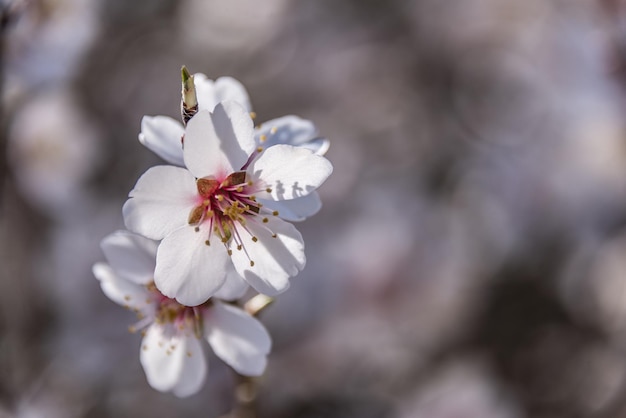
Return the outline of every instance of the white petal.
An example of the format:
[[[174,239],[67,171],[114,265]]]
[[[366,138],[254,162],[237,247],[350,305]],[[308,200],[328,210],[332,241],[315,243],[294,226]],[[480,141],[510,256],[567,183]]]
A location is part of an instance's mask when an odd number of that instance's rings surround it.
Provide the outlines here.
[[[316,127],[311,121],[303,119],[293,115],[290,115],[265,122],[255,130],[255,137],[257,144],[265,148],[279,144],[284,144],[303,147],[309,149],[318,155],[324,155],[327,151],[329,147],[329,141],[325,138],[320,138]]]
[[[176,230],[164,238],[159,247],[157,254],[157,264],[154,277],[156,286],[164,295],[175,299],[184,305],[195,306],[204,302],[216,292],[224,283],[229,262],[226,249],[219,239],[215,237],[211,241],[211,245],[206,246],[205,242],[209,236],[208,223],[204,223],[197,233],[192,226],[187,225]]]
[[[138,180],[123,208],[124,221],[127,228],[148,238],[158,240],[162,239],[169,233],[182,225],[186,225],[190,212],[195,206],[199,197],[195,179],[190,172],[182,168],[170,166],[158,166],[148,169]]]
[[[94,276],[100,281],[100,285],[104,294],[114,302],[121,306],[127,307],[131,309],[138,309],[142,312],[146,313],[151,313],[154,309],[153,303],[149,302],[151,294],[146,287],[137,284],[119,277],[110,266],[104,263],[96,263],[92,269]]]
[[[332,165],[326,158],[316,155],[309,150],[286,145],[276,145],[264,150],[250,165],[247,170],[254,183],[258,182],[260,189],[257,197],[266,199],[281,200],[287,200],[308,195],[322,184],[332,172]],[[267,193],[263,190],[267,187],[271,188],[271,193]]]
[[[200,340],[192,335],[188,335],[184,340],[182,345],[174,350],[180,349],[184,351],[185,359],[183,363],[183,368],[178,383],[174,386],[172,390],[175,395],[179,397],[185,397],[190,396],[198,392],[201,388],[205,380],[207,372],[207,364]]]
[[[237,273],[231,263],[229,263],[227,276],[225,281],[221,288],[214,294],[214,297],[219,299],[231,301],[241,298],[247,291],[249,286],[245,280]]]
[[[109,263],[118,275],[137,284],[146,285],[153,281],[157,248],[157,242],[127,231],[116,231],[103,239],[100,245]]]
[[[174,165],[180,166],[184,166],[183,155],[183,151],[181,139],[184,133],[184,129],[181,123],[167,116],[143,116],[141,123],[141,132],[139,135],[139,141],[145,146],[155,153],[164,160]]]
[[[214,176],[220,180],[229,174],[240,169],[247,161],[250,155],[256,148],[254,139],[252,119],[242,106],[234,102],[223,102],[216,106],[214,112],[200,111],[188,122],[185,135],[184,156],[185,165],[198,178],[209,176]]]
[[[278,211],[281,218],[290,221],[301,221],[316,214],[321,208],[322,204],[318,193],[315,191],[308,195],[289,200],[275,201],[263,199],[259,199],[259,202],[263,204],[265,208],[271,211]]]
[[[217,356],[241,374],[251,376],[259,376],[264,372],[267,361],[267,355],[271,348],[271,339],[266,330],[260,322],[242,310],[236,307],[216,302],[212,308],[206,312],[204,318],[205,334],[210,345]]]
[[[330,146],[330,141],[326,138],[318,137],[300,145],[299,146],[310,150],[316,154],[321,156],[325,155],[328,150]]]
[[[305,265],[304,245],[301,235],[293,225],[275,217],[271,217],[268,223],[254,222],[248,222],[247,227],[252,235],[243,230],[239,229],[241,238],[245,251],[233,248],[232,260],[236,270],[252,286],[261,293],[272,296],[282,292],[289,287],[289,278],[295,276]],[[255,242],[252,238],[254,236],[259,239]],[[276,238],[272,237],[272,233],[276,234]]]
[[[171,336],[165,335],[163,327],[157,324],[153,324],[146,330],[146,334],[142,341],[140,356],[140,360],[146,375],[149,384],[155,389],[164,392],[172,390],[180,381],[186,358],[184,347],[184,337],[175,335]]]
[[[245,87],[237,80],[231,77],[221,77],[214,81],[207,78],[204,74],[196,73],[194,76],[194,82],[196,89],[199,109],[212,111],[219,102],[226,101],[234,101],[240,104],[249,112],[251,111],[250,99]]]

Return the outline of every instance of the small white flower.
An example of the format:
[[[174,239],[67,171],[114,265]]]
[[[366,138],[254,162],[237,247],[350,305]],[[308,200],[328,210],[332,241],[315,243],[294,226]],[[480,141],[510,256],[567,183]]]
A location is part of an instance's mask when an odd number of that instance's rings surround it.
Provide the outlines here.
[[[223,285],[231,264],[259,292],[273,296],[287,289],[290,279],[304,267],[305,259],[302,237],[295,227],[279,218],[280,212],[261,203],[261,199],[274,204],[308,195],[320,186],[333,171],[329,161],[307,149],[281,144],[259,151],[254,138],[253,123],[247,111],[235,102],[223,102],[216,106],[214,112],[200,111],[189,121],[185,132],[184,163],[188,169],[170,166],[151,167],[138,181],[123,209],[125,223],[128,229],[152,239],[162,240],[157,253],[157,264],[154,277],[157,287],[167,296],[191,306],[203,303]]]
[[[207,341],[217,356],[241,374],[251,376],[261,375],[266,367],[267,357],[271,347],[270,337],[261,323],[238,307],[212,299],[198,306],[187,307],[161,294],[153,284],[157,243],[126,231],[118,231],[104,238],[101,245],[109,264],[101,263],[94,264],[93,271],[104,293],[113,301],[137,313],[139,321],[131,330],[142,330],[143,338],[140,354],[140,360],[150,385],[157,390],[165,392],[170,391],[180,397],[190,396],[199,391],[206,377],[207,366],[201,342],[202,338]],[[226,300],[240,298],[248,286],[233,272],[227,288],[220,289],[215,295]]]
[[[293,115],[289,115],[265,122],[254,129],[254,135],[257,147],[267,148],[274,145],[283,144],[306,148],[319,155],[325,155],[329,147],[329,140],[320,136],[318,130],[312,122]],[[184,163],[182,141],[184,133],[184,127],[178,120],[165,116],[144,116],[141,122],[141,132],[139,136],[139,141],[170,164],[183,167]],[[243,85],[235,79],[230,77],[221,77],[214,81],[209,79],[203,73],[195,73],[194,78],[199,110],[213,111],[216,105],[223,101],[234,101],[242,105],[248,112],[252,111],[249,96]],[[321,210],[321,201],[316,191],[304,197],[282,202],[272,202],[262,201],[274,210],[279,210],[282,218],[291,221],[301,221]]]

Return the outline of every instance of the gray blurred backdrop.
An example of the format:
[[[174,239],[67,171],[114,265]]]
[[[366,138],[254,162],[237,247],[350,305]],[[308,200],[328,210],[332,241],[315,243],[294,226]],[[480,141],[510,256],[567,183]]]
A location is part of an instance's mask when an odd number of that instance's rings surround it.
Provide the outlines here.
[[[308,265],[285,294],[260,316],[275,341],[266,374],[259,383],[255,417],[419,418],[626,417],[626,25],[626,2],[619,0],[99,0],[1,0],[2,116],[0,123],[0,417],[38,418],[111,417],[221,417],[232,409],[235,380],[230,369],[210,354],[208,382],[199,394],[185,400],[150,389],[139,363],[140,336],[126,332],[136,318],[106,299],[91,272],[93,262],[104,260],[98,245],[102,236],[123,227],[121,205],[140,174],[160,160],[136,141],[142,115],[179,115],[180,65],[213,78],[230,74],[246,84],[259,122],[291,113],[312,120],[332,142],[328,155],[336,170],[321,190],[324,206],[318,215],[298,225],[306,240]]]

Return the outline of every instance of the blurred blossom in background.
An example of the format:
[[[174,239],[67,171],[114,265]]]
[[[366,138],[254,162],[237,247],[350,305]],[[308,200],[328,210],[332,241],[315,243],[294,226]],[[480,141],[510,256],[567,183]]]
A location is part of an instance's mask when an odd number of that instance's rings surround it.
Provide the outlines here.
[[[184,400],[152,390],[147,383],[137,357],[140,337],[119,326],[135,319],[105,298],[91,272],[92,263],[104,260],[98,242],[111,231],[122,228],[121,206],[139,175],[161,161],[137,141],[142,115],[179,115],[180,65],[210,77],[233,76],[245,84],[260,122],[291,113],[312,120],[332,144],[327,155],[335,167],[334,175],[320,190],[324,206],[318,215],[298,225],[307,243],[307,266],[261,318],[275,341],[265,376],[259,380],[257,417],[418,418],[626,417],[626,69],[626,2],[619,0],[448,0],[333,1],[241,0],[1,0],[2,114],[0,131],[0,416],[25,418],[223,416],[232,408],[235,379],[230,369],[211,354],[207,384],[199,394]]]

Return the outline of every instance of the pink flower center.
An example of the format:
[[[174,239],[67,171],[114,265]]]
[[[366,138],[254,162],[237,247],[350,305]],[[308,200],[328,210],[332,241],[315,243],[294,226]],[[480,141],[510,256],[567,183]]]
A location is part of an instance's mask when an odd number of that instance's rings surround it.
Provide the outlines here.
[[[151,294],[144,303],[155,308],[149,315],[145,316],[145,311],[139,308],[134,310],[138,317],[139,322],[129,327],[129,331],[132,333],[142,330],[142,335],[146,335],[144,329],[151,324],[155,323],[163,327],[166,332],[173,335],[187,330],[192,331],[198,339],[202,337],[203,323],[203,318],[214,302],[209,300],[200,305],[191,307],[183,305],[178,302],[174,299],[169,298],[161,293],[153,282],[145,286]]]
[[[278,215],[277,211],[270,212],[263,209],[263,205],[256,200],[252,181],[247,180],[246,171],[238,171],[227,176],[222,182],[210,177],[196,179],[199,199],[199,204],[192,209],[189,215],[188,223],[195,227],[196,232],[200,231],[199,225],[205,222],[209,222],[209,235],[205,242],[206,246],[211,246],[211,237],[214,233],[224,245],[233,239],[237,245],[237,249],[241,251],[243,244],[238,230],[239,226],[252,235],[252,241],[256,243],[257,239],[247,228],[247,222],[266,214]],[[263,223],[270,222],[266,216],[261,218]],[[268,187],[267,192],[272,192]],[[230,249],[228,254],[232,254]]]
[[[157,324],[164,325],[173,325],[177,331],[183,331],[186,329],[192,330],[199,339],[202,335],[203,323],[203,316],[208,309],[213,304],[210,300],[198,306],[191,307],[183,305],[175,300],[165,296],[152,284],[147,287],[152,291],[157,307],[154,320]]]

